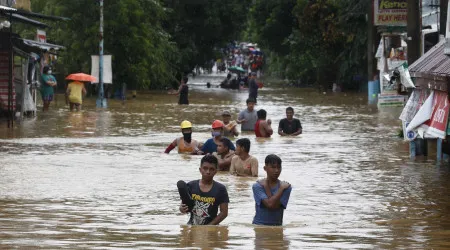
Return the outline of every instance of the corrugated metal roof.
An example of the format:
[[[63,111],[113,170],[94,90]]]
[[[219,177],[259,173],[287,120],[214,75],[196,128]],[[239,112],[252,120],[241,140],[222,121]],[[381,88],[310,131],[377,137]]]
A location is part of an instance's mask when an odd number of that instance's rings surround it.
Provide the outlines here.
[[[445,39],[444,39],[433,47],[429,51],[408,67],[412,77],[417,77],[423,74],[441,76],[450,76],[450,57],[444,54],[445,43]]]
[[[0,5],[0,10],[10,12],[17,12],[17,9],[4,6]]]
[[[47,43],[40,42],[26,39],[22,39],[25,45],[26,45],[38,48],[44,50],[48,51],[51,49],[60,50],[66,48],[63,46]]]

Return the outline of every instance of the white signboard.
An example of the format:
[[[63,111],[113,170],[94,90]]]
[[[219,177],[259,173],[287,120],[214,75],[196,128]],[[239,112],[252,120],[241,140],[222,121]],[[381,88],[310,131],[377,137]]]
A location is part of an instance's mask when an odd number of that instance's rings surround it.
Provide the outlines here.
[[[46,43],[46,31],[37,29],[36,41],[44,43]]]
[[[111,55],[104,55],[103,58],[103,82],[106,84],[111,84],[113,83],[112,78],[112,71],[111,62],[112,60]],[[99,56],[95,55],[92,55],[91,58],[91,75],[99,79]],[[99,83],[97,82],[91,82],[94,83]]]

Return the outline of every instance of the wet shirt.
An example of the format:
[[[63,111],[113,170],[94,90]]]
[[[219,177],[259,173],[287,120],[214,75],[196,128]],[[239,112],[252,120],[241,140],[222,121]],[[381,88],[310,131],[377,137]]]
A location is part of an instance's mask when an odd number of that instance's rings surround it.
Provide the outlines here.
[[[292,134],[298,131],[298,129],[302,129],[301,123],[300,123],[299,119],[293,118],[294,119],[290,121],[286,118],[283,119],[279,121],[279,131],[281,128],[282,132],[283,132],[287,134]]]
[[[204,143],[201,151],[203,151],[205,153],[212,153],[217,152],[217,145],[214,141],[214,138],[210,138]],[[229,149],[235,151],[235,147],[233,143],[231,142],[230,141]]]
[[[278,225],[282,225],[284,209],[286,210],[292,188],[292,187],[287,188],[289,189],[284,190],[280,200],[281,206],[276,209],[269,209],[265,207],[262,201],[269,198],[266,193],[264,188],[258,181],[252,186],[255,203],[255,208],[256,212],[253,220],[253,224],[262,225],[270,225],[274,226]],[[270,190],[271,194],[274,195],[278,190],[280,186],[280,181],[278,181],[278,185]]]
[[[188,97],[188,93],[189,87],[187,85],[183,85],[181,88],[179,95],[179,102],[178,102],[181,106],[181,104],[185,104],[187,105],[189,104]]]
[[[53,87],[46,83],[49,81],[55,81],[56,83],[56,80],[53,75],[46,74],[42,74],[41,77],[41,94],[44,96],[52,95],[54,94],[54,90]]]
[[[198,150],[198,143],[196,140],[192,139],[191,138],[191,142],[189,143],[186,142],[183,137],[179,137],[181,138],[177,138],[177,141],[178,153],[182,154],[183,153],[192,153],[197,150]]]
[[[218,211],[220,204],[225,203],[229,203],[229,199],[226,187],[222,184],[213,180],[213,185],[210,191],[206,192],[202,192],[199,185],[200,180],[196,180],[188,183],[188,187],[191,193],[192,200],[194,201],[194,204],[188,224],[193,225],[206,225],[208,224],[217,217]]]
[[[83,83],[79,82],[73,82],[69,84],[67,88],[69,89],[70,93],[68,97],[71,103],[82,104],[82,91],[84,86]]]
[[[258,161],[255,157],[251,156],[245,160],[243,160],[237,155],[232,158],[232,159],[230,167],[230,173],[234,175],[243,176],[257,176],[258,174]]]
[[[246,110],[241,111],[238,116],[238,120],[242,120],[245,119],[246,121],[246,122],[241,124],[241,130],[244,131],[254,131],[254,129],[256,122],[258,119],[256,110],[251,111],[253,112],[248,111],[248,109],[244,109]]]

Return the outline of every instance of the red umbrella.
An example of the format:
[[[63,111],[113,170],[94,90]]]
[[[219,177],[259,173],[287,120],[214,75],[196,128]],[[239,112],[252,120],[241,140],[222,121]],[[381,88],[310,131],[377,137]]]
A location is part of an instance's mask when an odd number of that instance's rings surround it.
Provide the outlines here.
[[[75,74],[71,74],[64,79],[69,80],[80,81],[89,82],[97,82],[97,78],[91,75],[90,75],[83,73],[73,73]]]

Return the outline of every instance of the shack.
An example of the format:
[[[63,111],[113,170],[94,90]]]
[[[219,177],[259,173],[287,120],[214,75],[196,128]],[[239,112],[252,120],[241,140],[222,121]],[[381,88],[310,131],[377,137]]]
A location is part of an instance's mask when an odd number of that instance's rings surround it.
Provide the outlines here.
[[[40,28],[50,28],[47,24],[41,22],[30,18],[31,17],[49,20],[68,20],[67,18],[44,15],[21,9],[0,5],[0,117],[6,117],[8,121],[8,127],[13,126],[14,117],[22,118],[25,113],[29,112],[33,113],[36,109],[36,96],[38,81],[39,69],[43,63],[42,59],[46,53],[54,53],[64,47],[57,45],[24,39],[12,32],[14,23],[22,23]]]
[[[450,145],[446,139],[450,132],[448,129],[448,120],[449,112],[448,93],[450,81],[450,57],[445,55],[444,51],[446,44],[445,39],[441,39],[441,41],[411,65],[408,67],[416,87],[413,91],[404,109],[400,118],[404,123],[405,138],[410,141],[410,156],[415,158],[417,150],[417,143],[424,149],[419,150],[422,154],[427,155],[427,140],[436,140],[437,146],[437,161],[442,160],[443,147],[446,154],[450,154]]]

